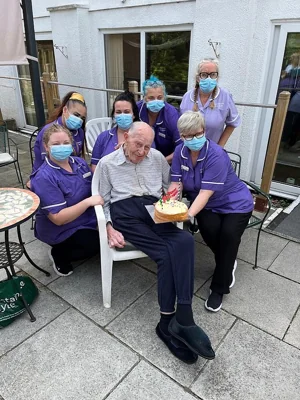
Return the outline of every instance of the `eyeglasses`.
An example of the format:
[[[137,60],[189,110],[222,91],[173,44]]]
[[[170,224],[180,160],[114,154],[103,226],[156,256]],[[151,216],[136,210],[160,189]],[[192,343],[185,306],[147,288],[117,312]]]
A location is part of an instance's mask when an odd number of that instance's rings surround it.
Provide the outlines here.
[[[195,138],[199,139],[203,137],[204,135],[204,131],[200,132],[199,132],[193,135],[186,136],[182,135],[181,136],[183,139],[189,141]]]
[[[209,77],[212,79],[217,79],[218,75],[218,72],[213,72],[209,73],[204,72],[200,73],[199,74],[200,79],[207,79]]]

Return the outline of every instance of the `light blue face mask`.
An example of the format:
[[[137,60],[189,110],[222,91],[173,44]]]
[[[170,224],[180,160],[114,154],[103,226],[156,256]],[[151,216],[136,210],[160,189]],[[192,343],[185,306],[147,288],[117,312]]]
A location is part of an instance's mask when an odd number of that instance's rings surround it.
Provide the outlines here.
[[[184,145],[192,151],[198,151],[205,145],[206,141],[206,137],[204,136],[200,138],[197,138],[195,137],[191,140],[184,140]]]
[[[54,145],[50,146],[50,153],[54,160],[55,159],[57,161],[63,161],[67,159],[72,153],[73,152],[73,148],[71,144],[64,144],[62,145]]]
[[[80,129],[83,123],[82,119],[70,113],[69,118],[66,119],[66,125],[68,129],[72,130],[76,130]]]
[[[208,93],[212,92],[217,85],[217,81],[216,79],[212,79],[209,77],[205,79],[200,79],[199,85],[200,89],[203,93]]]
[[[163,100],[153,100],[146,103],[147,108],[152,112],[157,113],[164,107],[165,107],[165,104]]]
[[[117,124],[120,129],[125,130],[129,129],[133,122],[133,117],[131,114],[127,114],[121,113],[123,114],[118,114],[115,118]]]

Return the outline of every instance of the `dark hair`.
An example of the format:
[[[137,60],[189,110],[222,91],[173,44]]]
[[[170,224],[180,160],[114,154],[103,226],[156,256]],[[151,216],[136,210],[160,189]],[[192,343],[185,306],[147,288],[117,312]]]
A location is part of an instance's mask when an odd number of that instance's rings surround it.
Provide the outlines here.
[[[114,101],[112,110],[111,115],[112,119],[114,119],[115,109],[115,103],[118,101],[126,101],[130,103],[131,103],[132,107],[133,115],[133,122],[140,121],[138,108],[136,104],[136,102],[134,98],[134,94],[131,92],[127,90],[117,95],[117,96]]]
[[[86,104],[84,100],[82,101],[78,99],[70,99],[73,95],[77,94],[81,96],[79,93],[72,91],[66,94],[62,100],[62,101],[59,107],[54,110],[54,111],[47,121],[47,124],[53,122],[57,120],[57,118],[61,116],[63,112],[63,109],[66,105],[67,107],[70,105],[77,103],[83,105],[87,109]],[[85,120],[84,120],[82,125],[82,129],[85,130]]]
[[[71,91],[66,94],[62,100],[60,106],[56,109],[54,111],[47,121],[47,125],[48,124],[55,121],[59,118],[58,117],[62,116],[64,106],[68,106],[77,103],[82,105],[86,108],[87,108],[86,104],[82,95],[77,92],[75,92]],[[87,146],[85,132],[85,126],[86,122],[87,121],[83,120],[82,128],[84,132],[84,143],[82,149],[82,156],[85,160]],[[75,98],[77,96],[82,98],[82,100],[76,99],[77,98],[71,99],[70,98],[74,95]]]

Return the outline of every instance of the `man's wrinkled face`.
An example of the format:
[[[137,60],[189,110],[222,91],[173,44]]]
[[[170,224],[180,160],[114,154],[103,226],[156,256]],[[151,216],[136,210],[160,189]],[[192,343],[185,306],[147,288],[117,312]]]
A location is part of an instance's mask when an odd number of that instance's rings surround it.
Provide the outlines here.
[[[125,143],[124,148],[125,155],[132,163],[136,164],[141,162],[148,154],[150,150],[154,137],[154,135],[151,128],[147,129],[141,129],[137,130],[137,132],[132,135],[130,135],[127,133],[124,134]]]

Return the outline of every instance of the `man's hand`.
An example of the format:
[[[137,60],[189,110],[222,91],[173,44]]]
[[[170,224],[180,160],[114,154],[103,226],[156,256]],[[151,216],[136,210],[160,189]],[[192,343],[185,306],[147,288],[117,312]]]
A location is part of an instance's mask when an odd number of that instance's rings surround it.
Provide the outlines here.
[[[125,245],[125,241],[123,235],[118,231],[114,229],[110,223],[108,223],[106,227],[107,231],[108,241],[109,247],[114,247],[123,248]]]

